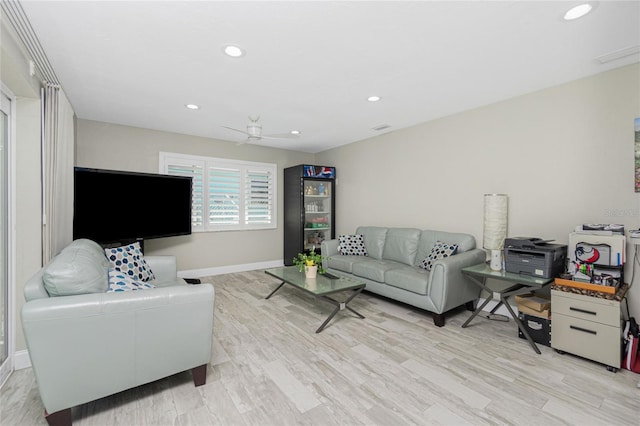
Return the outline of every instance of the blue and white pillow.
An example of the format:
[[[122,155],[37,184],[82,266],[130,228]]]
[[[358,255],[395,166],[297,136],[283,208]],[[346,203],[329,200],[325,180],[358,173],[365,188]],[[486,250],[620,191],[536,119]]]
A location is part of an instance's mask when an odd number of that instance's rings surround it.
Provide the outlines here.
[[[105,253],[110,262],[112,267],[116,270],[124,273],[130,277],[138,281],[142,281],[147,282],[156,278],[144,259],[139,243],[135,242],[126,246],[105,249]]]
[[[360,234],[354,235],[340,235],[338,238],[339,241],[338,250],[341,255],[346,255],[367,256],[367,252],[364,243],[364,236]]]
[[[156,287],[154,285],[149,283],[135,280],[128,275],[120,271],[115,270],[110,268],[108,275],[108,288],[107,292],[116,292],[131,291],[151,289]]]
[[[436,261],[453,255],[457,252],[458,246],[457,244],[448,244],[441,241],[437,241],[430,253],[418,266],[429,271],[431,271],[433,265]]]

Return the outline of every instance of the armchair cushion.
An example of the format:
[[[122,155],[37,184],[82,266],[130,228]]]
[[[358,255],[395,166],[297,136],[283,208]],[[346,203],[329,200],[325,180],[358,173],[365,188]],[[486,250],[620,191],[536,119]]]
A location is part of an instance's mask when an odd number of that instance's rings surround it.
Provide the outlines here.
[[[76,240],[81,242],[74,245],[75,242],[63,249],[44,269],[42,278],[45,289],[50,296],[63,296],[92,293],[99,293],[107,291],[108,283],[108,262],[103,254],[101,259],[92,251],[87,249],[86,240]]]

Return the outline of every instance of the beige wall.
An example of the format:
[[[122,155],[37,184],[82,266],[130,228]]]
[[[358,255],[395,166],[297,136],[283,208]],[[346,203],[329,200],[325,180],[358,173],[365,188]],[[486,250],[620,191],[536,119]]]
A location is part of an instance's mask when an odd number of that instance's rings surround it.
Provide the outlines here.
[[[283,168],[299,164],[313,163],[313,154],[268,148],[250,144],[238,145],[234,143],[192,136],[176,134],[86,120],[77,120],[77,147],[76,158],[77,166],[158,173],[159,152],[162,151],[278,164],[278,194],[282,194],[283,182]],[[178,267],[180,271],[228,267],[235,265],[281,261],[283,257],[283,198],[278,198],[278,228],[271,230],[240,231],[197,233],[187,236],[164,238],[145,241],[145,251],[149,254],[175,254],[178,258]]]
[[[337,234],[352,233],[358,225],[405,226],[472,233],[482,245],[483,193],[505,193],[509,195],[509,235],[542,237],[566,244],[571,231],[581,223],[622,223],[629,229],[640,228],[640,194],[634,193],[634,117],[640,117],[640,66],[636,64],[588,78],[469,111],[320,153],[315,162],[336,166],[338,175],[336,209]],[[640,283],[630,293],[632,311],[640,316]],[[628,259],[626,275],[630,279],[632,261]],[[627,245],[628,258],[633,254],[633,246]]]

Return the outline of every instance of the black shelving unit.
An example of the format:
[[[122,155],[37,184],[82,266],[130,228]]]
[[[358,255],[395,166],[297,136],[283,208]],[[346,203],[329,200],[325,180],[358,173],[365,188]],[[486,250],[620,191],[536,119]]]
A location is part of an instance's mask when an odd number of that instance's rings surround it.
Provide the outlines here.
[[[315,249],[316,253],[320,253],[320,245],[323,240],[335,238],[335,167],[308,165],[298,165],[284,169],[284,264],[288,266],[293,265],[293,259],[298,253]]]

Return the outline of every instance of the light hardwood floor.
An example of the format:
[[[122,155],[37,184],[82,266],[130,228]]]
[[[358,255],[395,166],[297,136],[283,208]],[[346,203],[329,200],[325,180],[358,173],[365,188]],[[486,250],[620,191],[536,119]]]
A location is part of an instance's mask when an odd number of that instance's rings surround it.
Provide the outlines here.
[[[515,324],[477,318],[466,330],[459,327],[471,313],[462,309],[448,317],[444,328],[435,327],[428,313],[363,292],[351,305],[367,318],[359,319],[347,311],[341,311],[321,334],[314,331],[331,311],[332,306],[285,285],[269,300],[263,299],[280,283],[262,270],[203,278],[216,287],[214,350],[206,385],[195,388],[187,372],[73,408],[74,425],[411,425],[551,425],[638,425],[640,417],[640,390],[636,387],[640,376],[624,370],[614,374],[601,365],[570,355],[560,355],[550,348],[541,346],[542,355],[535,354],[526,341],[518,338]],[[5,425],[44,425],[43,409],[31,369],[16,371],[1,390],[0,424]]]

